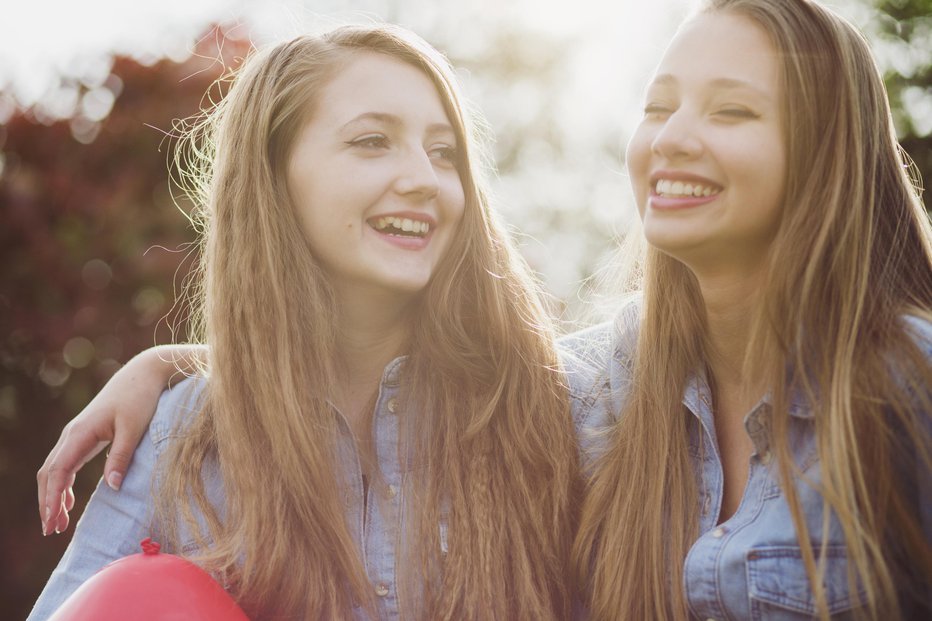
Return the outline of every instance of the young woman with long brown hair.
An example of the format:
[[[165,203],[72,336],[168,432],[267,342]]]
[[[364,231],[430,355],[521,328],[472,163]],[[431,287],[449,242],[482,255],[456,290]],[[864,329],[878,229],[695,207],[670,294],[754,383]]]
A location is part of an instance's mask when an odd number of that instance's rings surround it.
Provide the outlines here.
[[[932,467],[932,229],[895,136],[883,83],[863,37],[839,16],[810,0],[710,0],[679,29],[647,90],[644,116],[627,149],[627,164],[648,245],[643,260],[643,297],[619,335],[609,381],[625,396],[616,422],[607,429],[588,487],[574,558],[594,619],[932,619]]]
[[[201,281],[193,291],[206,349],[187,353],[204,368],[165,393],[122,484],[119,493],[102,484],[90,502],[69,548],[29,618],[44,619],[84,580],[109,560],[134,552],[141,538],[151,533],[215,574],[253,618],[566,619],[572,603],[566,573],[573,530],[578,455],[564,377],[560,372],[551,328],[526,267],[488,208],[475,121],[465,112],[447,60],[422,40],[398,27],[343,27],[320,36],[302,36],[254,54],[245,61],[228,94],[189,134],[181,150],[182,172],[198,205],[203,242]],[[43,512],[47,530],[63,530],[60,513],[71,497]]]

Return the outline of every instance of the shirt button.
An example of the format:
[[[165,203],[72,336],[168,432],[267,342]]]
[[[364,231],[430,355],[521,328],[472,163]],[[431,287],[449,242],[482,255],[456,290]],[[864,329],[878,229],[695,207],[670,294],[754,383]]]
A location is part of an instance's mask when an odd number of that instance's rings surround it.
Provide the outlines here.
[[[711,533],[714,538],[719,538],[723,537],[726,531],[723,527],[719,527],[715,529]]]
[[[378,597],[384,597],[388,595],[389,589],[387,585],[383,583],[378,583],[375,588],[375,592]]]
[[[387,491],[389,498],[394,498],[397,494],[397,487],[393,485],[389,485],[387,489]]]
[[[387,409],[388,407],[389,412],[393,414],[396,413],[397,407],[397,402],[395,398],[393,397],[394,398],[390,398],[387,404]]]

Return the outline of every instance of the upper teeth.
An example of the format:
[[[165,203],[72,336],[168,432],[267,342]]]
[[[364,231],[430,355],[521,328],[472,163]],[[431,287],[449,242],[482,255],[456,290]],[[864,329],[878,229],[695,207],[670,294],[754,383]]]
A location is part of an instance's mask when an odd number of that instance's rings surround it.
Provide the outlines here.
[[[709,196],[718,192],[718,189],[696,183],[685,183],[681,181],[674,181],[662,179],[656,182],[655,191],[658,195],[667,196],[682,196],[705,197]]]
[[[430,225],[427,221],[414,220],[409,218],[402,218],[391,216],[379,217],[375,223],[376,228],[381,231],[391,228],[400,231],[423,235],[429,231]]]

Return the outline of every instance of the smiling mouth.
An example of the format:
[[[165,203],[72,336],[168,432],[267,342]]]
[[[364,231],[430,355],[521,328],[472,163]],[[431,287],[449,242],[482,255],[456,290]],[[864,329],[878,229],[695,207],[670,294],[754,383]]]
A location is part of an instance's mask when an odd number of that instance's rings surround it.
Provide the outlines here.
[[[674,181],[666,179],[660,179],[655,182],[653,188],[655,193],[659,196],[667,198],[702,197],[712,196],[721,192],[721,188],[692,182]]]
[[[407,218],[403,218],[391,216],[372,218],[369,222],[370,226],[381,233],[395,236],[404,237],[422,238],[426,237],[430,230],[430,223],[424,221]]]

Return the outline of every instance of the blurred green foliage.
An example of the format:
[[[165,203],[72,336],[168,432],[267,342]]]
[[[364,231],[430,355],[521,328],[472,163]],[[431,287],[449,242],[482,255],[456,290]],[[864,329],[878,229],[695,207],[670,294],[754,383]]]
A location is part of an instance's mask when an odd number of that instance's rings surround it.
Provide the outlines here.
[[[884,76],[901,145],[916,163],[925,187],[932,183],[932,102],[932,0],[878,0],[874,3],[875,17],[871,22],[874,31],[867,34],[873,39],[874,48],[881,52],[881,63],[885,71]],[[932,202],[926,192],[924,196],[927,210],[932,210]]]

